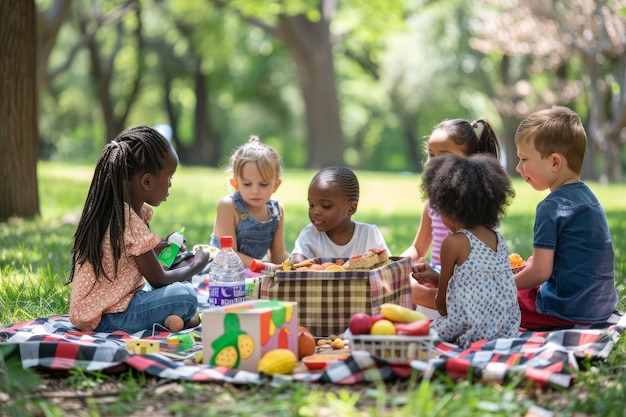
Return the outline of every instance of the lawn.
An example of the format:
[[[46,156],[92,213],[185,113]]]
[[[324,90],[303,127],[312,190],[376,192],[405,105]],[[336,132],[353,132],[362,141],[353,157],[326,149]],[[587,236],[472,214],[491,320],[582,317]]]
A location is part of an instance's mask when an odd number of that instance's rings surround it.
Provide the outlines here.
[[[341,389],[338,395],[315,389],[310,392],[297,385],[285,390],[254,391],[222,388],[220,394],[239,406],[251,405],[249,413],[238,410],[243,415],[318,415],[316,410],[325,409],[331,415],[373,415],[380,414],[450,416],[473,415],[523,415],[530,405],[537,404],[561,415],[573,415],[575,409],[583,415],[623,415],[625,347],[622,339],[607,362],[594,368],[596,372],[582,372],[575,387],[563,393],[545,392],[537,397],[535,390],[501,386],[437,381],[410,387],[411,396],[391,395],[388,388],[371,386],[358,391]],[[93,167],[41,162],[38,171],[42,217],[32,221],[14,219],[0,225],[0,323],[4,325],[29,319],[67,313],[70,287],[65,285],[70,267],[72,237],[90,183]],[[354,220],[377,224],[381,229],[393,254],[400,254],[412,241],[418,226],[423,203],[419,190],[419,176],[414,174],[380,173],[357,171],[361,186],[361,198]],[[209,242],[217,199],[230,192],[227,174],[221,170],[181,166],[174,177],[168,200],[156,208],[151,227],[153,231],[163,235],[184,226],[189,245]],[[514,184],[517,195],[500,228],[512,251],[527,257],[531,254],[534,207],[547,194],[536,191],[516,178]],[[620,198],[626,191],[626,184],[608,185],[588,183],[603,205],[611,228],[616,258],[616,277],[622,311],[626,303],[626,289],[624,282],[626,271],[626,208]],[[307,188],[314,171],[289,169],[283,175],[283,183],[274,196],[285,206],[285,240],[289,251],[300,229],[308,222]],[[149,382],[142,387],[135,378],[118,378],[116,382],[148,396]],[[185,393],[197,397],[197,388],[183,383]],[[158,415],[213,415],[205,409],[203,413],[185,412]],[[103,377],[80,373],[81,378],[93,381]],[[268,404],[269,409],[256,409],[251,404],[260,402]],[[216,410],[229,410],[228,405],[212,403]],[[453,406],[457,400],[469,404],[464,407]],[[3,404],[0,387],[0,416]],[[400,399],[395,407],[390,401]]]

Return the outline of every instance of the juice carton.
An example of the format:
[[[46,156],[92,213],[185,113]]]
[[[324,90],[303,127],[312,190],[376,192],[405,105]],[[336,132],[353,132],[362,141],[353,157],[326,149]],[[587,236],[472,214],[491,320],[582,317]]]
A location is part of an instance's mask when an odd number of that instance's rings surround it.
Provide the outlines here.
[[[214,366],[221,366],[253,372],[257,372],[258,362],[264,354],[274,349],[281,348],[288,349],[298,355],[298,323],[297,303],[293,302],[268,300],[252,300],[228,306],[210,308],[202,313],[203,363]]]

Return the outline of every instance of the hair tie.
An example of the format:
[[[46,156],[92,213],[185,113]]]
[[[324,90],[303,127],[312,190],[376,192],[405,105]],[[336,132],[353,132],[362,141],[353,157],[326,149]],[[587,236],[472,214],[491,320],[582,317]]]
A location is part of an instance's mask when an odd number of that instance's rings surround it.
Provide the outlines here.
[[[478,123],[476,121],[472,121],[471,124],[471,125],[475,130],[478,126]]]
[[[112,139],[110,143],[115,147],[118,147],[119,145],[117,141],[113,140]]]
[[[263,151],[265,147],[265,146],[256,135],[252,135],[249,140],[246,144],[245,146],[249,149],[251,149],[259,151]]]

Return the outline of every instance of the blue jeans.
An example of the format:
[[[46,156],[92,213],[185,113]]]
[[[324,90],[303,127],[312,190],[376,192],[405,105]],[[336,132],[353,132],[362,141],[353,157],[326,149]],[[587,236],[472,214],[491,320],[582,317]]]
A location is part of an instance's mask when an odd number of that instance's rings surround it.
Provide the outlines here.
[[[181,317],[186,325],[197,313],[198,304],[196,292],[190,282],[176,282],[160,288],[147,291],[138,291],[133,297],[126,311],[118,313],[105,314],[95,331],[109,333],[116,331],[123,331],[130,334],[146,330],[151,330],[155,323],[163,326],[166,318],[170,315],[176,315]]]

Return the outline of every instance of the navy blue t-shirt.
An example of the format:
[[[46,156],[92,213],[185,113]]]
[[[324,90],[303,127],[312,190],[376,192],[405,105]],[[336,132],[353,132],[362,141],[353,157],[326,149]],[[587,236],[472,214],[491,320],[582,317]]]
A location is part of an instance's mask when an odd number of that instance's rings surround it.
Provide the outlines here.
[[[614,254],[610,232],[603,208],[588,186],[582,182],[565,183],[538,204],[536,211],[533,247],[554,250],[554,259],[552,275],[540,288],[537,297],[537,312],[577,322],[603,322],[614,312],[617,302],[617,293],[614,280]]]

